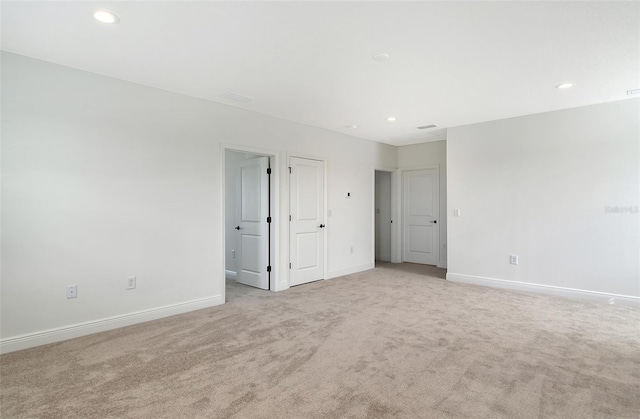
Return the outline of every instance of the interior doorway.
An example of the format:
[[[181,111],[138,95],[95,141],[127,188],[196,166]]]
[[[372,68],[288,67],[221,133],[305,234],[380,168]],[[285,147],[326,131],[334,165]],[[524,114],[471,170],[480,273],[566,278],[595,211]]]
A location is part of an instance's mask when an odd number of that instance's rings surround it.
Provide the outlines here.
[[[227,149],[224,156],[225,166],[225,277],[235,291],[242,290],[242,285],[265,290],[273,289],[271,284],[272,260],[272,224],[271,220],[272,204],[271,156]]]
[[[392,172],[376,170],[375,173],[374,202],[375,244],[375,261],[391,262],[392,244]]]

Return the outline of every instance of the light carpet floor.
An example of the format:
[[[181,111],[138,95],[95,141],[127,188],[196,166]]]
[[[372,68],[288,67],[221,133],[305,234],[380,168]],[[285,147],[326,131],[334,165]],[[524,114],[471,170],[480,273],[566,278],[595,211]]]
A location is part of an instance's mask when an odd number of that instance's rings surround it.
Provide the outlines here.
[[[6,355],[0,356],[1,418],[434,418],[638,418],[640,413],[640,310],[447,282],[443,278],[444,271],[430,267],[383,264],[371,271],[296,287],[280,293],[265,292],[230,283],[227,287],[228,304],[221,306]]]

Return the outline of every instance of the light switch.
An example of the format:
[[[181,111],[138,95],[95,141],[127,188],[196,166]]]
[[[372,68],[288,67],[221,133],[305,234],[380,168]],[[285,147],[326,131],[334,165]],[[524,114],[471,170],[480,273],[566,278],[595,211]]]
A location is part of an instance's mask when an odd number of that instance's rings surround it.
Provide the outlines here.
[[[461,213],[460,209],[454,209],[453,212],[454,217],[460,217]]]

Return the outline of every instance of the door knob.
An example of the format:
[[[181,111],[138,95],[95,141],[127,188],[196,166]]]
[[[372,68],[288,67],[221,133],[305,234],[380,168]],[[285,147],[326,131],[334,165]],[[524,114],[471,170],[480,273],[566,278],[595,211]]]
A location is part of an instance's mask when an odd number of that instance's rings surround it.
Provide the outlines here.
[[[436,224],[437,222],[437,220],[433,220],[435,221],[430,221],[430,223],[432,223]]]
[[[320,224],[319,228],[325,228],[325,225],[324,224]]]
[[[236,230],[240,230],[240,226],[236,226],[235,228]]]

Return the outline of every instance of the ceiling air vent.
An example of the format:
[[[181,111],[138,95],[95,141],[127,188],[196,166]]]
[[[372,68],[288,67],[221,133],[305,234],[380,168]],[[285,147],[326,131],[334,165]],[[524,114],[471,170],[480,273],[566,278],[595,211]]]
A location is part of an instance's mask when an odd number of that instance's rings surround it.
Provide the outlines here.
[[[420,126],[416,128],[419,129],[425,129],[434,128],[437,126],[433,124],[429,124],[431,125]]]
[[[228,99],[244,103],[253,101],[255,98],[238,93],[234,92],[228,92],[224,94],[223,93],[222,97]]]
[[[627,95],[633,95],[640,94],[640,89],[632,89],[634,90],[629,90],[627,91]]]

